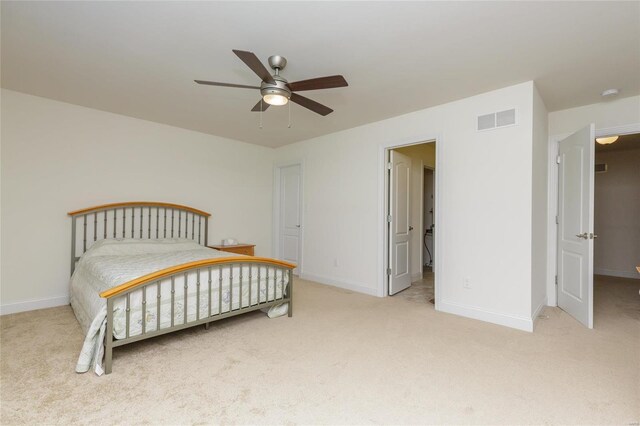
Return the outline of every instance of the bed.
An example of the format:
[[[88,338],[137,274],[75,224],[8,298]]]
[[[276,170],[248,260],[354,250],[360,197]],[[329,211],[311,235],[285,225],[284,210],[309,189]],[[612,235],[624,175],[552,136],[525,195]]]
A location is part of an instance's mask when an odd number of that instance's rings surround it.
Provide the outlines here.
[[[105,205],[69,212],[72,219],[70,303],[86,335],[76,368],[77,373],[93,368],[97,374],[112,373],[113,348],[197,325],[207,326],[213,321],[261,309],[271,316],[292,315],[293,270],[294,264],[274,259],[221,252],[207,247],[208,221],[211,214],[189,207],[175,204],[152,202],[130,202]]]

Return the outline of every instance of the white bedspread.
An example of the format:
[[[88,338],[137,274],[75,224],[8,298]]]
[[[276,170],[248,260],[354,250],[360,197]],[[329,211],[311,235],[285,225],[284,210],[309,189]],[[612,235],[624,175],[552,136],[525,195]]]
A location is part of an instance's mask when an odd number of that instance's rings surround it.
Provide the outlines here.
[[[203,270],[200,277],[194,272],[176,277],[173,283],[168,278],[146,289],[144,296],[142,290],[131,292],[129,298],[129,324],[127,333],[126,296],[116,299],[114,305],[113,335],[117,339],[142,334],[143,316],[146,333],[161,329],[172,326],[172,293],[174,298],[173,324],[187,323],[233,309],[281,298],[288,282],[288,275],[265,266],[252,266],[250,283],[249,266],[224,267],[221,278],[219,269],[212,268],[210,278],[208,270]],[[102,372],[103,340],[106,324],[106,299],[100,297],[99,293],[136,278],[161,269],[193,261],[221,257],[243,256],[209,249],[189,240],[174,239],[154,240],[123,239],[119,240],[103,240],[96,243],[82,256],[71,279],[70,302],[86,336],[76,367],[76,372],[86,372],[93,365],[98,375]],[[269,316],[277,316],[287,313],[285,307],[275,306],[269,310]],[[158,322],[158,303],[161,307]]]

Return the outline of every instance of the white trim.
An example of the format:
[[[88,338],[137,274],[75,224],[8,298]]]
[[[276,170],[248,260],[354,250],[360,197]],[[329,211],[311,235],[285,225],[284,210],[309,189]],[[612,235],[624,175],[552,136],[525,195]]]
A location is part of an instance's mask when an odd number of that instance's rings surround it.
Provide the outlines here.
[[[627,278],[636,279],[640,279],[640,274],[635,270],[625,271],[608,269],[604,268],[594,268],[594,274],[614,277]]]
[[[274,163],[273,180],[273,199],[272,203],[273,207],[272,228],[272,257],[276,258],[280,258],[280,246],[279,242],[280,222],[280,172],[282,168],[298,165],[300,168],[300,212],[299,261],[295,273],[299,275],[303,274],[304,244],[304,205],[304,171],[305,159],[298,159],[296,160],[278,162]]]
[[[377,289],[366,286],[361,283],[352,281],[337,279],[320,275],[314,274],[305,273],[300,275],[301,279],[332,286],[348,290],[373,296],[377,296]]]
[[[423,243],[424,219],[424,162],[421,158],[420,163],[420,188],[419,195],[420,205],[419,212],[420,210],[419,221],[419,231],[418,235],[419,241],[418,248],[419,246],[419,273],[415,275],[421,277],[417,279],[422,279],[423,272],[424,268],[424,247]],[[412,276],[412,283],[414,280]],[[414,232],[416,229],[414,227]]]
[[[25,301],[0,305],[0,315],[4,315],[35,310],[55,307],[67,305],[69,304],[69,296],[59,296],[53,298],[29,300]]]
[[[442,170],[442,166],[445,155],[445,147],[442,136],[436,139],[436,158],[434,174],[434,205],[433,220],[434,226],[433,231],[433,254],[434,260],[433,264],[434,278],[434,289],[435,309],[439,310],[441,299],[441,293],[439,285],[435,284],[445,282],[442,264],[445,240],[442,237],[442,233],[438,230],[443,229],[443,225],[446,219],[441,213],[442,204],[441,199],[441,193],[440,188],[444,187],[444,182]],[[435,226],[437,223],[437,229]]]
[[[547,304],[547,297],[545,296],[534,311],[532,315],[533,328],[534,327],[535,328],[536,323],[541,312]]]
[[[569,136],[571,133],[564,133],[559,135],[554,135],[549,138],[549,146],[548,153],[549,157],[548,178],[548,198],[547,239],[547,251],[548,255],[547,264],[547,298],[549,306],[557,306],[557,291],[555,282],[557,271],[556,265],[557,261],[556,257],[557,253],[557,230],[556,217],[558,213],[557,207],[558,203],[558,165],[556,161],[558,153],[559,141]]]
[[[547,244],[548,258],[547,281],[547,297],[549,306],[557,306],[557,298],[555,282],[555,277],[557,270],[557,227],[555,221],[555,217],[557,213],[558,202],[557,198],[558,182],[556,158],[558,154],[558,142],[572,133],[564,133],[549,136],[549,151],[548,198],[548,239]],[[601,137],[613,135],[623,135],[627,134],[640,133],[640,123],[632,123],[632,124],[596,129],[595,134],[596,137]]]
[[[509,327],[529,332],[533,332],[533,322],[531,318],[524,317],[493,312],[475,307],[458,304],[444,300],[440,300],[440,311],[449,313],[469,318]]]

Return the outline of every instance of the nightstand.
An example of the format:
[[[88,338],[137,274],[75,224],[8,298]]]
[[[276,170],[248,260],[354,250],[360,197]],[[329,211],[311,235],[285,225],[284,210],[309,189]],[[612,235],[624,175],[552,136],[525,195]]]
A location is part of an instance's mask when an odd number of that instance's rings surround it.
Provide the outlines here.
[[[250,256],[254,256],[254,250],[255,244],[241,244],[234,245],[214,245],[206,246],[216,250],[228,252]]]

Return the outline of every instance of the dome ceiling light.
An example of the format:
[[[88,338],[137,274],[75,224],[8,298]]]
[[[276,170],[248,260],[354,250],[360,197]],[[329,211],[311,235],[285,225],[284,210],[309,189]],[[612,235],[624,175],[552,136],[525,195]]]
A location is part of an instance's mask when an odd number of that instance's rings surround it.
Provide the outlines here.
[[[620,136],[610,136],[606,137],[602,137],[596,138],[596,142],[602,145],[608,145],[613,143],[617,141],[619,137]]]
[[[618,95],[619,91],[618,89],[606,89],[608,90],[604,90],[601,94],[601,96],[606,98],[608,97],[612,97]]]

